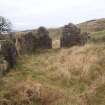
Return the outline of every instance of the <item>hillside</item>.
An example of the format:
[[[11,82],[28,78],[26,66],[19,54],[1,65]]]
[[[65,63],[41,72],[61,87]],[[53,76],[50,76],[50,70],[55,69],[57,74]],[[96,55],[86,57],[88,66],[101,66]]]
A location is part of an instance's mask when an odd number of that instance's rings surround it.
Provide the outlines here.
[[[45,50],[38,50],[34,53],[31,55],[27,55],[21,56],[18,60],[16,67],[9,72],[8,74],[1,78],[0,79],[0,105],[105,105],[105,88],[104,90],[105,84],[105,40],[103,40],[105,37],[105,31],[99,31],[101,32],[96,32],[92,34],[92,39],[89,43],[84,46],[78,47],[80,46],[76,46],[71,48],[65,49],[67,48],[60,49],[59,47],[55,49]],[[55,46],[53,47],[58,46],[59,42],[54,45]]]
[[[101,18],[103,19],[99,19],[87,21],[79,24],[78,25],[80,28],[82,32],[90,32],[88,33],[92,32],[105,30],[105,18]]]
[[[79,26],[81,30],[81,33],[86,32],[90,33],[94,32],[101,31],[105,30],[105,18],[101,18],[103,19],[90,20],[82,23],[77,24],[78,28]],[[62,34],[62,28],[61,27],[59,28],[49,29],[49,33],[51,37],[51,38],[55,39],[55,38],[59,39],[59,38]]]

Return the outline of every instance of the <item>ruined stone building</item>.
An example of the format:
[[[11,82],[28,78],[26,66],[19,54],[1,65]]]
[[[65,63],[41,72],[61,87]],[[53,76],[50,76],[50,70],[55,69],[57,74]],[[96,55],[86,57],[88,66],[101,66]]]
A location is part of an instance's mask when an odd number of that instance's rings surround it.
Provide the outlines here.
[[[52,40],[49,36],[49,33],[46,28],[42,27],[38,28],[35,32],[31,31],[33,32],[19,32],[15,33],[15,45],[17,50],[17,54],[20,55],[34,52],[36,49],[42,49],[40,48],[47,49],[52,48]]]
[[[71,23],[69,23],[69,24],[64,26],[63,29],[62,35],[60,39],[60,46],[63,47],[70,47],[76,45],[82,45],[86,43],[88,38],[86,32],[85,34],[84,32],[85,36],[81,35],[81,30],[75,25]]]

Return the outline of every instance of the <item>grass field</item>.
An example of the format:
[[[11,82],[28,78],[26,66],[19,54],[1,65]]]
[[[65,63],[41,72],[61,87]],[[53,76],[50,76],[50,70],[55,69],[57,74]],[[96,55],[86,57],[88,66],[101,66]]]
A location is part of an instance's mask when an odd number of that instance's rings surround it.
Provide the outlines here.
[[[25,55],[18,58],[17,64],[15,68],[11,70],[8,74],[1,78],[0,79],[0,105],[105,105],[105,50],[104,35],[104,31],[96,33],[92,33],[92,38],[91,42],[90,42],[84,46],[75,46],[71,48],[64,48],[60,49],[58,43],[59,45],[59,41],[54,42],[54,49],[46,50],[38,50],[34,53],[30,55]],[[102,43],[97,43],[100,42]]]

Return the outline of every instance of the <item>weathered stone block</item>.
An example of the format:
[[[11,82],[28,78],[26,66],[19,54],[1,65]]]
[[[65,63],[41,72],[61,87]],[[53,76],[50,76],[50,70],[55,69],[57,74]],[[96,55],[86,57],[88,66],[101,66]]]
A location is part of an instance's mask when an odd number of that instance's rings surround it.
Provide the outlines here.
[[[81,34],[81,44],[84,45],[85,44],[90,40],[91,36],[90,37],[89,33],[85,32]]]
[[[3,59],[5,58],[2,56],[0,56],[0,76],[1,76],[5,75],[8,70],[9,66],[7,61]]]

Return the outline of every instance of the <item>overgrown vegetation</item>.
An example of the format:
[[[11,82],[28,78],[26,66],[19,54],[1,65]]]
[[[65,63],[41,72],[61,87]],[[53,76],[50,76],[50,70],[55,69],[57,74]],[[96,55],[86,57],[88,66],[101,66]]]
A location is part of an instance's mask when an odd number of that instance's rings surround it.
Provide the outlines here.
[[[92,34],[92,39],[90,44],[90,42],[84,46],[77,46],[70,48],[66,49],[62,48],[64,49],[57,48],[59,41],[57,40],[54,45],[55,46],[53,47],[57,49],[43,50],[38,50],[34,53],[31,55],[27,55],[21,56],[18,60],[16,67],[10,71],[7,75],[1,78],[0,79],[0,105],[105,105],[105,88],[104,90],[105,84],[105,46],[103,38],[105,37],[104,34],[105,30],[101,32],[95,33]],[[102,42],[100,43],[97,42]]]

